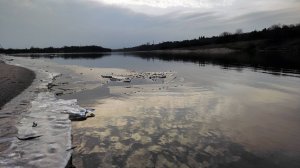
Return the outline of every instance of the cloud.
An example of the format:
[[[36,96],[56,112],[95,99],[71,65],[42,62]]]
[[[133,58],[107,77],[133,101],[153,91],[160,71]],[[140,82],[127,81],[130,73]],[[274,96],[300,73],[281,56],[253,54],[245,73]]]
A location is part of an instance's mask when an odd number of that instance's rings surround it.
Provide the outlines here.
[[[188,13],[198,13],[213,12],[221,14],[228,17],[234,15],[234,16],[247,14],[248,12],[265,11],[270,11],[283,9],[287,9],[293,7],[298,7],[300,10],[300,1],[296,0],[284,0],[286,1],[278,0],[255,0],[251,1],[235,0],[84,0],[88,1],[106,5],[113,6],[121,8],[130,10],[134,12],[151,16],[158,16],[165,15],[171,13],[183,14]]]
[[[155,16],[167,14],[176,11],[176,12],[184,10],[185,11],[190,11],[202,9],[204,10],[209,9],[216,7],[223,7],[232,5],[235,0],[181,0],[90,0],[88,1],[97,2],[103,4],[114,6],[131,10],[134,12],[149,15],[153,15]]]
[[[174,0],[117,0],[19,0],[0,0],[0,43],[5,47],[21,48],[34,46],[39,47],[74,45],[101,45],[105,47],[117,48],[133,46],[152,41],[158,42],[196,38],[203,35],[208,36],[217,35],[225,31],[233,32],[238,28],[242,28],[244,32],[262,28],[278,23],[287,24],[299,22],[300,8],[300,1],[290,0],[283,1],[279,0],[255,0],[251,1],[233,0],[228,1],[218,0],[188,0],[184,1]]]
[[[135,0],[91,0],[93,1],[97,1],[105,4],[114,5],[131,8],[134,8],[134,6],[145,6],[159,8],[171,8],[175,7],[194,8],[204,8],[218,6],[230,5],[235,0],[183,0]]]

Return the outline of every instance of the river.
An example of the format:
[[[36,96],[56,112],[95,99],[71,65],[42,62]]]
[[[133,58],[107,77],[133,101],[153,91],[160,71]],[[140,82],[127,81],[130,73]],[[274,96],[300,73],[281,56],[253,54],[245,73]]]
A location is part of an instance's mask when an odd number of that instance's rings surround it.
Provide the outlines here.
[[[65,55],[61,57],[41,58],[65,65],[75,65],[90,68],[117,68],[140,72],[174,72],[176,76],[176,82],[168,84],[163,83],[155,89],[144,89],[149,85],[142,82],[129,84],[131,88],[139,88],[126,95],[114,92],[115,86],[125,87],[128,85],[113,83],[105,85],[101,88],[95,88],[91,91],[84,91],[80,93],[63,96],[61,97],[67,99],[76,98],[81,106],[96,108],[96,117],[85,121],[72,123],[73,144],[77,146],[73,153],[73,164],[78,167],[234,167],[300,167],[300,84],[299,71],[289,67],[289,63],[277,61],[273,64],[267,64],[251,60],[247,62],[243,59],[230,63],[225,59],[177,59],[167,59],[162,56],[127,53],[114,53],[106,55],[84,55]],[[78,57],[72,60],[71,56]]]

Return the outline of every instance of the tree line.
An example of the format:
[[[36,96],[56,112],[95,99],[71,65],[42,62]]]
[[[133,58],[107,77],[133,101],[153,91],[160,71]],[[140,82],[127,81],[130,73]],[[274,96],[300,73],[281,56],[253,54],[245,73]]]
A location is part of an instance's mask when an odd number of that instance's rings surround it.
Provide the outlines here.
[[[0,48],[0,53],[12,54],[23,53],[81,53],[100,52],[111,52],[111,49],[107,48],[104,48],[100,46],[91,45],[93,46],[66,46],[59,48],[52,47],[44,48],[40,48],[32,47],[28,49],[6,49]]]
[[[225,32],[222,33],[218,36],[207,37],[203,36],[190,40],[176,41],[172,41],[162,42],[158,44],[153,44],[147,43],[139,46],[128,48],[120,49],[126,51],[138,51],[161,50],[182,48],[198,46],[202,46],[216,44],[223,44],[244,41],[261,40],[265,40],[269,43],[277,43],[282,42],[287,40],[296,39],[300,37],[300,24],[294,25],[284,25],[276,24],[278,25],[273,25],[269,28],[265,28],[259,31],[255,30],[251,32],[243,33],[242,29],[237,29],[235,33]],[[246,49],[251,49],[250,45],[249,48]]]

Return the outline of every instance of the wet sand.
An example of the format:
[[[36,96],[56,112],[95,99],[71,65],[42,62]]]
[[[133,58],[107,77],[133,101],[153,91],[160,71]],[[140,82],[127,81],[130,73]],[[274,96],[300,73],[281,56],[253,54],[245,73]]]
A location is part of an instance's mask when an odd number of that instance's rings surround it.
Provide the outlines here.
[[[2,107],[12,99],[18,95],[28,87],[29,87],[35,78],[35,73],[32,71],[25,68],[6,64],[2,61],[0,59],[0,115],[0,136],[1,138],[6,137],[10,137],[14,135],[17,131],[15,127],[15,123],[17,116],[19,112],[17,111],[1,111]],[[4,142],[6,143],[0,143],[0,152],[6,149],[10,143],[8,142]]]
[[[2,61],[0,61],[0,108],[13,98],[19,94],[31,84],[35,77],[35,76],[34,72],[25,68],[6,64]]]

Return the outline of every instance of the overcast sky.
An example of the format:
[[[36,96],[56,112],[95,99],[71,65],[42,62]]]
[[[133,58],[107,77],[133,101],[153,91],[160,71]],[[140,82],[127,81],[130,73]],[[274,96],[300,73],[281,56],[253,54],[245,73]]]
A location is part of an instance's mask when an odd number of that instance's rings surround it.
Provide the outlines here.
[[[156,43],[167,41],[182,40],[196,38],[203,35],[206,36],[218,35],[224,31],[235,32],[236,29],[241,28],[245,32],[255,30],[259,30],[274,24],[293,24],[300,23],[300,0],[188,0],[0,0],[0,44],[5,48],[28,48],[32,46],[37,47],[45,47],[52,46],[57,47],[75,45],[99,45],[110,48],[120,48],[133,46],[152,41]]]

